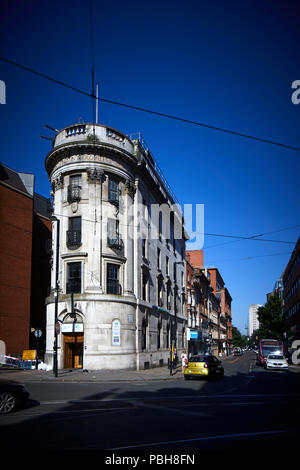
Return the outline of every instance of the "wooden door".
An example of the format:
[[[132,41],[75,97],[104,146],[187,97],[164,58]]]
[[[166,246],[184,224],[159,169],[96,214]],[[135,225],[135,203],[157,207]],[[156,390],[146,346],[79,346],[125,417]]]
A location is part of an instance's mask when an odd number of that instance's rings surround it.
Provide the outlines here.
[[[73,333],[69,334],[64,336],[64,368],[72,369],[75,368],[83,368],[83,334]]]

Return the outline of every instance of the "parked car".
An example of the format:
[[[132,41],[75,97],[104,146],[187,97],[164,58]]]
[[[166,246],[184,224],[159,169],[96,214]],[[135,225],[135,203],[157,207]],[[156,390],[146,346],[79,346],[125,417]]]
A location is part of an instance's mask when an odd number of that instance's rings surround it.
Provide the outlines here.
[[[29,398],[29,392],[25,385],[16,382],[5,380],[0,380],[0,414],[6,414],[16,410],[24,406]]]
[[[233,354],[234,356],[238,356],[242,355],[242,351],[240,347],[235,347],[233,350]]]
[[[268,369],[272,369],[287,370],[288,368],[288,363],[285,357],[281,354],[269,354],[266,359],[265,368]]]
[[[222,365],[221,361],[212,355],[193,355],[188,361],[188,365],[184,371],[184,379],[189,379],[192,377],[204,377],[208,378],[219,377],[224,377],[224,369]]]

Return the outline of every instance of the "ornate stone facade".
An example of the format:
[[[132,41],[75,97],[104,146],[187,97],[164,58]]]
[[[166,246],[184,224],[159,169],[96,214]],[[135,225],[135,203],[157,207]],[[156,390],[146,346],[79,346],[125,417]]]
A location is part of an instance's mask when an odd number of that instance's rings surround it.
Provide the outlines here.
[[[91,144],[86,138],[94,125],[80,124],[80,130],[76,131],[76,125],[65,128],[56,135],[54,146],[46,158],[46,168],[53,188],[54,214],[60,224],[59,253],[59,265],[58,320],[61,326],[58,338],[58,368],[111,369],[136,369],[167,364],[171,344],[179,350],[185,347],[185,330],[186,318],[184,302],[184,240],[176,240],[171,247],[165,235],[161,233],[158,239],[152,238],[149,227],[154,226],[159,233],[160,218],[157,207],[173,199],[156,173],[153,160],[149,158],[149,151],[137,151],[136,142],[120,132],[102,125],[95,125],[96,140]],[[52,273],[52,295],[47,298],[47,340],[46,361],[52,365],[55,315],[55,278],[56,266],[54,261]],[[169,221],[170,214],[164,208],[162,216],[165,226]],[[167,281],[171,292],[167,305],[166,291]],[[53,246],[56,247],[56,230],[52,230],[54,234]]]

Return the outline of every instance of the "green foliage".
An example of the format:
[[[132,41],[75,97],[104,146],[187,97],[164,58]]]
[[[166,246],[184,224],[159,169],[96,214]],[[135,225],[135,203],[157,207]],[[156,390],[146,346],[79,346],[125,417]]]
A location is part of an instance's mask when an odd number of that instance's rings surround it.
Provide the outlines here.
[[[256,332],[254,332],[251,336],[248,341],[248,346],[251,348],[256,348],[258,345],[258,340],[256,338]]]
[[[100,142],[99,138],[96,135],[92,134],[88,134],[86,138],[87,141],[89,142],[96,143]]]
[[[255,332],[258,337],[258,340],[266,338],[271,339],[275,339],[282,340],[284,331],[284,323],[282,313],[282,301],[277,293],[275,293],[274,296],[270,297],[268,301],[264,306],[259,308],[258,311],[259,329]]]
[[[239,328],[237,328],[233,326],[232,329],[232,344],[235,346],[240,347],[242,348],[246,346],[247,340],[246,336],[242,335],[238,329]]]

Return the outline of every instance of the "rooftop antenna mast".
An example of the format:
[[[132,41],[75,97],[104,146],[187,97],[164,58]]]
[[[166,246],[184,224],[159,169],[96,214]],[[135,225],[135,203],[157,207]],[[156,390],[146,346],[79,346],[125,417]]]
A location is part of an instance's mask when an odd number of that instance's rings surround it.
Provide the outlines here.
[[[98,83],[96,83],[96,124],[98,124],[98,108],[99,98],[99,94]]]
[[[95,140],[95,90],[94,69],[94,57],[93,36],[93,0],[90,0],[90,25],[91,53],[91,69],[92,89],[92,93],[93,113],[93,130],[94,142]]]

